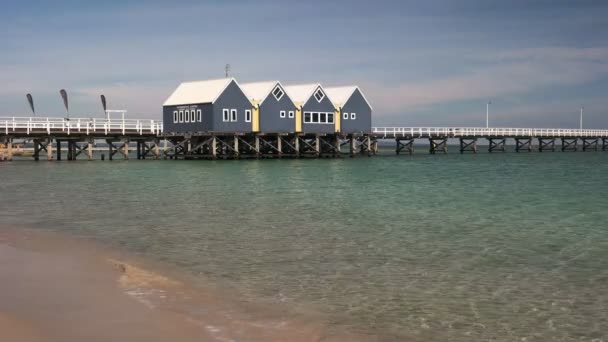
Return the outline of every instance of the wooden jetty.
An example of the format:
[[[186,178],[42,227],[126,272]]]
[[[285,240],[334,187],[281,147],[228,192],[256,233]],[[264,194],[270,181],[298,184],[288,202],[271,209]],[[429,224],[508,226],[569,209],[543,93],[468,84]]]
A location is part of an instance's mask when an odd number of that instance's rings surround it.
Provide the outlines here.
[[[561,144],[561,151],[608,151],[608,130],[586,129],[522,128],[489,128],[467,127],[373,127],[371,136],[376,140],[394,140],[396,144],[396,154],[414,154],[414,140],[428,140],[430,154],[448,153],[448,139],[458,139],[460,153],[478,153],[478,139],[484,139],[488,141],[488,152],[506,152],[507,139],[515,140],[515,152],[532,152],[534,139],[536,139],[539,152],[556,151],[556,141]]]

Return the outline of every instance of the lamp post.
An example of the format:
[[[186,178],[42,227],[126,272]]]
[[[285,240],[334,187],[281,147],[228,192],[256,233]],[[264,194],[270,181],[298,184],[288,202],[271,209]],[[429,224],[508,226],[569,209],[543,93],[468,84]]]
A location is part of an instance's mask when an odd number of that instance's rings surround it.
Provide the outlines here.
[[[580,111],[580,120],[579,127],[582,131],[583,127],[583,114],[584,106],[581,106]]]
[[[489,101],[487,102],[486,113],[486,128],[489,128],[489,107],[491,103],[491,101]]]

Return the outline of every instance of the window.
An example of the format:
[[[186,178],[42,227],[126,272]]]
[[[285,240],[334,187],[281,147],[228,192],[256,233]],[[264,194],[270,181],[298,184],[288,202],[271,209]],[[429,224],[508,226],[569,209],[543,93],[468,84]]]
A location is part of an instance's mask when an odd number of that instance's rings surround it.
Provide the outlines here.
[[[178,122],[178,111],[174,111],[173,114],[173,122],[176,123]]]
[[[334,114],[332,113],[327,113],[327,123],[332,124],[334,123]]]
[[[312,115],[312,123],[318,123],[319,121],[319,113],[315,112],[313,112]]]
[[[283,97],[284,93],[280,86],[277,85],[272,92],[273,95],[277,101],[281,101],[279,100]]]
[[[351,113],[351,120],[355,120],[356,118],[356,113]]]
[[[191,112],[191,120],[189,121],[193,122],[196,122],[196,113],[194,109],[192,109]]]
[[[201,109],[198,109],[197,112],[198,120],[196,121],[201,122],[202,122],[202,113]]]
[[[190,114],[188,110],[186,110],[185,113],[185,122],[188,123],[190,122]]]
[[[327,121],[327,113],[320,113],[320,116],[319,123],[326,123]]]
[[[228,122],[229,120],[229,110],[227,109],[223,109],[223,122]]]
[[[230,121],[235,122],[237,121],[237,110],[235,109],[231,109],[230,114],[231,114],[230,117],[231,115]]]
[[[179,112],[179,121],[181,124],[184,120],[184,113],[181,109]]]
[[[289,118],[294,118],[295,114],[294,115],[294,111],[289,111]]]
[[[321,102],[325,96],[325,95],[321,89],[322,88],[318,88],[314,95],[318,102]]]
[[[343,118],[344,120],[348,120],[349,116],[349,114],[345,112],[344,114],[343,112]]]
[[[245,122],[251,122],[251,110],[245,110]]]
[[[285,118],[286,116],[286,111],[280,111],[280,116],[281,118]]]
[[[304,112],[304,123],[311,123],[311,113],[309,112]]]

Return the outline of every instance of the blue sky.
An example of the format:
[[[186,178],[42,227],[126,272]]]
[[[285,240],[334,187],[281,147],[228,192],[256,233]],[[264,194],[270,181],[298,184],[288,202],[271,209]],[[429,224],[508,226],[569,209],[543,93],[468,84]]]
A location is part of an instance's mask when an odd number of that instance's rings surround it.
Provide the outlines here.
[[[22,1],[4,0],[0,6],[0,116],[29,114],[25,93],[33,93],[39,115],[63,115],[59,89],[64,88],[69,92],[72,116],[102,116],[99,94],[106,94],[110,108],[128,108],[131,117],[160,118],[162,103],[180,81],[222,77],[225,63],[231,63],[233,76],[241,82],[278,79],[284,83],[319,82],[325,85],[357,84],[362,88],[375,110],[374,125],[427,126],[481,126],[485,124],[486,101],[491,100],[491,125],[515,127],[577,127],[579,107],[585,105],[585,127],[608,127],[608,1],[494,1],[490,0],[428,1],[174,1]]]

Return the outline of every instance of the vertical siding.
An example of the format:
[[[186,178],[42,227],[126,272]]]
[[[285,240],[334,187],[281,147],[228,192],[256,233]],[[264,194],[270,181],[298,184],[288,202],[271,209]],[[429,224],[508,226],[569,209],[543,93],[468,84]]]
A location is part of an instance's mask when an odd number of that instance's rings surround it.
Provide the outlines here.
[[[328,96],[326,95],[321,102],[318,102],[314,96],[311,96],[304,105],[302,111],[302,129],[304,133],[335,133],[335,124],[319,124],[304,123],[304,112],[322,112],[333,113],[335,112],[335,108]]]
[[[260,132],[267,133],[290,133],[295,131],[295,114],[296,108],[286,92],[278,102],[271,92],[260,106]],[[285,111],[285,118],[280,118],[280,111]],[[289,118],[289,111],[294,111],[294,118]],[[271,90],[274,90],[274,86]]]
[[[233,80],[213,105],[212,131],[219,132],[252,132],[252,122],[245,122],[245,110],[252,110],[252,104],[237,84]],[[237,109],[237,122],[223,122],[223,108],[228,109]]]
[[[211,104],[193,104],[191,105],[167,106],[163,106],[163,123],[165,132],[174,133],[200,132],[209,130],[212,126],[212,119],[213,113]],[[188,122],[190,123],[182,122],[174,123],[173,116],[173,111],[187,110],[196,110],[200,109],[202,113],[202,122]],[[198,119],[198,115],[196,115],[196,119]]]
[[[341,116],[344,112],[349,114],[348,119],[341,119],[341,129],[342,133],[371,133],[371,124],[372,110],[365,100],[358,88],[348,100],[347,103],[343,105]],[[352,120],[350,114],[354,112],[356,113],[356,119]]]

